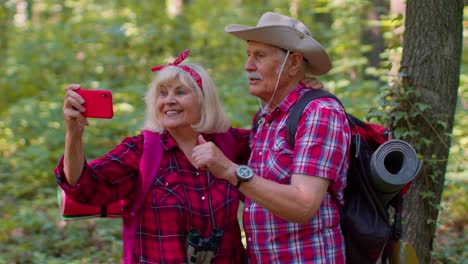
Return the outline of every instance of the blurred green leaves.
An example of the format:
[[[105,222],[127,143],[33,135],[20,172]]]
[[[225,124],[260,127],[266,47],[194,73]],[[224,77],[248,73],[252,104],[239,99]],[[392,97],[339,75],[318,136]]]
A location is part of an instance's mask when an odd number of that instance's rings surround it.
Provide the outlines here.
[[[235,127],[250,127],[251,117],[259,107],[259,101],[248,93],[248,86],[243,67],[246,56],[245,43],[224,32],[225,25],[237,23],[254,26],[262,12],[271,11],[298,16],[311,30],[333,59],[334,67],[331,73],[319,78],[327,88],[339,96],[350,113],[362,117],[385,96],[386,89],[378,89],[387,86],[390,50],[382,51],[382,67],[370,67],[367,55],[372,47],[362,42],[365,26],[377,24],[389,47],[398,49],[391,31],[401,23],[401,19],[383,17],[377,21],[367,21],[365,15],[371,5],[369,0],[337,1],[282,1],[278,0],[262,1],[185,1],[179,16],[172,17],[167,14],[167,5],[172,1],[139,1],[121,0],[107,1],[87,0],[75,1],[50,0],[46,1],[2,1],[0,7],[0,128],[0,208],[2,219],[0,227],[0,263],[119,263],[121,255],[121,222],[117,219],[98,219],[64,223],[59,220],[55,193],[56,187],[53,170],[62,152],[64,141],[64,131],[61,109],[65,84],[79,83],[86,87],[113,90],[116,114],[112,120],[91,120],[85,134],[85,151],[89,159],[102,155],[126,136],[138,133],[143,120],[144,108],[143,95],[153,75],[150,70],[152,66],[166,63],[186,48],[191,48],[190,60],[204,66],[215,80],[226,109]],[[449,171],[459,176],[466,169],[468,142],[466,110],[468,78],[466,68],[468,58],[465,48],[462,67],[459,110],[456,115]],[[20,5],[31,3],[30,13]],[[427,106],[418,104],[419,111],[424,111]],[[383,113],[372,113],[377,117]],[[408,131],[394,131],[402,134]]]

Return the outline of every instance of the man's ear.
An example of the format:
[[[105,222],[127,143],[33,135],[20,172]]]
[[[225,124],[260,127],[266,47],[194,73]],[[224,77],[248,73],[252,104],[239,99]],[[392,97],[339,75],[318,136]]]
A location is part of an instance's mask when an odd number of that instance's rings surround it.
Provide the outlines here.
[[[301,69],[303,62],[303,56],[299,53],[292,53],[289,55],[288,64],[289,64],[288,73],[291,76],[295,76]]]

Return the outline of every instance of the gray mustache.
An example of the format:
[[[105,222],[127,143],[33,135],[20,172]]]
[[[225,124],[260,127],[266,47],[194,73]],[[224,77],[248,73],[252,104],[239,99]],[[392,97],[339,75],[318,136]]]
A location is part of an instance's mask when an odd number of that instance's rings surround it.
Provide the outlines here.
[[[248,72],[247,74],[247,78],[250,79],[257,79],[261,80],[263,79],[262,77],[259,73],[255,72]]]

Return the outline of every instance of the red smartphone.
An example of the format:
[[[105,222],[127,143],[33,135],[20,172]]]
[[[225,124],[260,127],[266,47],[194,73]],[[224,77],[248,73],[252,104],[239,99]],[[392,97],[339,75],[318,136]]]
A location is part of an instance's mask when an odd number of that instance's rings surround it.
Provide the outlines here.
[[[82,113],[85,117],[96,118],[102,118],[109,119],[113,117],[113,110],[112,93],[108,90],[97,90],[79,89],[74,91],[81,95],[85,101],[83,105],[86,109],[84,113]]]

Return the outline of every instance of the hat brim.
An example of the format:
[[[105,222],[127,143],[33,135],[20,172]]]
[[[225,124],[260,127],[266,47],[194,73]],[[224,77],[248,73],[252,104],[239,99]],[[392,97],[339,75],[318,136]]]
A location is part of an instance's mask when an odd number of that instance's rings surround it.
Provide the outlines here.
[[[310,36],[288,26],[284,26],[276,25],[272,26],[252,27],[235,24],[226,26],[225,31],[231,34],[240,39],[247,41],[256,41],[285,49],[293,52],[297,52],[301,53],[308,63],[310,67],[310,73],[314,75],[320,75],[326,73],[331,69],[332,65],[330,58],[324,48]]]

